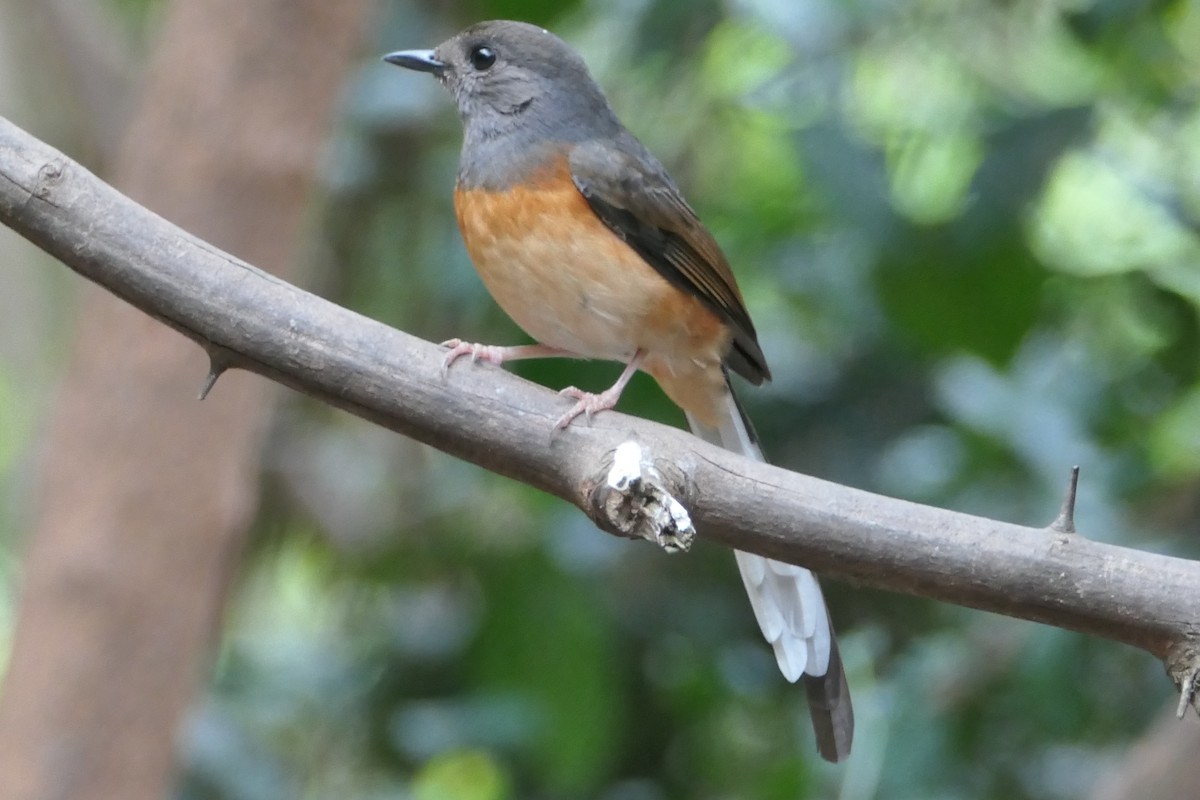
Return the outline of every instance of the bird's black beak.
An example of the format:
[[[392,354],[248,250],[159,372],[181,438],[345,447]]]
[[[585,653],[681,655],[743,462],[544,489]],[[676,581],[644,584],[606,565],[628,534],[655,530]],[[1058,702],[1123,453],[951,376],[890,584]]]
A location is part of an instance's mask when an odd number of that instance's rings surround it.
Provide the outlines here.
[[[435,52],[431,50],[405,50],[389,53],[383,57],[383,61],[402,67],[418,71],[431,73],[439,77],[446,69],[446,64],[435,57]]]

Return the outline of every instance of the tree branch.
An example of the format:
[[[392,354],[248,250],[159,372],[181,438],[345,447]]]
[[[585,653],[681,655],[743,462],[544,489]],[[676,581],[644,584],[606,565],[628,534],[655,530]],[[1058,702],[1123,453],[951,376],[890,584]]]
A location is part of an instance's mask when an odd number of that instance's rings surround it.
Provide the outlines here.
[[[1200,563],[1089,541],[1062,524],[1037,530],[870,494],[755,462],[708,445],[682,431],[612,412],[550,435],[566,401],[543,388],[488,366],[458,367],[441,376],[442,349],[317,298],[208,245],[131,201],[71,160],[0,119],[0,219],[72,269],[199,343],[211,355],[215,371],[229,366],[253,371],[434,447],[575,503],[609,532],[643,529],[610,517],[614,487],[642,481],[613,477],[614,452],[622,441],[634,439],[668,497],[654,500],[659,512],[678,499],[702,536],[731,547],[805,565],[825,574],[881,588],[956,603],[1098,635],[1140,647],[1160,658],[1195,651],[1200,617]],[[1195,674],[1196,664],[1175,665],[1174,674]]]

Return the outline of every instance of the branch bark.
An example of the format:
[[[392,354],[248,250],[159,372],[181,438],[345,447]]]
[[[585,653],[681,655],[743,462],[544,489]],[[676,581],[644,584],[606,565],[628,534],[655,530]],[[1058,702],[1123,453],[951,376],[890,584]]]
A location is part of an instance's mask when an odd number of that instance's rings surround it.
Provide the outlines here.
[[[175,227],[105,185],[69,159],[5,122],[0,125],[0,219],[73,269],[202,345],[220,365],[250,370],[432,446],[566,499],[614,533],[615,523],[605,518],[602,488],[617,445],[632,437],[648,452],[704,537],[731,547],[810,567],[828,576],[1046,623],[1131,644],[1172,662],[1172,676],[1197,668],[1190,655],[1200,627],[1200,563],[1094,542],[1063,529],[1023,527],[875,495],[750,461],[706,444],[684,432],[612,412],[552,436],[564,399],[494,367],[458,367],[441,376],[442,349],[314,297],[270,276]]]

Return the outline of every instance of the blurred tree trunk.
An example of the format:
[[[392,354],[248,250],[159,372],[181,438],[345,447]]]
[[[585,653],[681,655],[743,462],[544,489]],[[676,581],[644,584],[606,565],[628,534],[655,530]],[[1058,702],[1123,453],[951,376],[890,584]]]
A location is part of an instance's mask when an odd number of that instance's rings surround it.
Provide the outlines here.
[[[1176,718],[1175,705],[1172,701],[1140,741],[1130,749],[1124,758],[1113,766],[1099,779],[1090,796],[1091,800],[1172,800],[1200,797],[1200,721],[1190,709],[1182,721]]]
[[[208,364],[193,344],[96,289],[88,289],[80,314],[72,361],[51,424],[41,477],[38,510],[26,557],[15,642],[0,704],[0,796],[8,800],[104,798],[159,800],[169,792],[174,772],[176,730],[208,666],[208,653],[256,500],[260,450],[275,392],[261,379],[241,374],[226,376],[204,404],[194,400]],[[123,140],[113,174],[115,185],[165,217],[257,265],[281,274],[294,261],[320,148],[369,5],[365,0],[175,0],[168,12],[137,110]]]

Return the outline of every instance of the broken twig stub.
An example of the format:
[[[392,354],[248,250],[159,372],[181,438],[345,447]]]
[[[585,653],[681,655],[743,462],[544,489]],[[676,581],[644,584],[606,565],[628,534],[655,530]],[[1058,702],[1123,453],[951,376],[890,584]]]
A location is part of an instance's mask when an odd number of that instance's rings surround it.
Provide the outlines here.
[[[688,551],[695,536],[695,528],[689,514],[672,489],[671,483],[654,464],[640,444],[628,439],[611,452],[611,464],[606,459],[606,470],[593,495],[595,512],[610,529],[624,537],[645,539],[658,545],[668,552]]]

